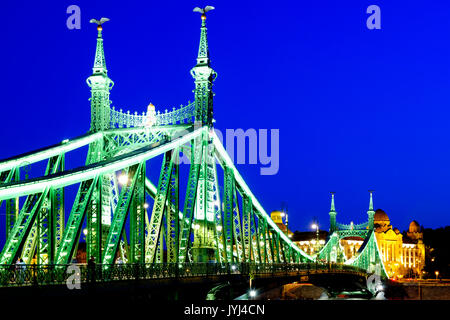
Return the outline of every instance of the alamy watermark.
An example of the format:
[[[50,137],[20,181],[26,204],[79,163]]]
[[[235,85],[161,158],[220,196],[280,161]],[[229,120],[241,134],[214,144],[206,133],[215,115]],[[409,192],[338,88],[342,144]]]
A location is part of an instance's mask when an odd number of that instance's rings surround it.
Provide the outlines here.
[[[379,6],[375,5],[371,5],[367,8],[366,13],[368,14],[372,14],[367,18],[366,25],[369,30],[377,29],[381,29],[381,10]]]
[[[74,264],[72,264],[67,268],[66,272],[68,276],[67,280],[66,281],[66,285],[69,290],[77,289],[77,290],[81,289],[81,272],[80,267]]]
[[[275,175],[279,172],[280,158],[280,138],[279,129],[258,129],[250,128],[245,130],[240,128],[236,129],[226,129],[225,134],[219,129],[213,128],[215,135],[223,146],[234,164],[240,164],[261,165],[260,172],[261,175]],[[179,164],[191,164],[191,160],[194,159],[194,164],[197,159],[202,163],[202,158],[190,156],[184,153],[181,157],[175,161]],[[206,152],[212,153],[214,146],[212,142],[214,135],[209,131],[208,139],[210,140],[208,144],[209,150]],[[181,138],[191,131],[186,130],[179,130],[171,139]],[[198,129],[202,127],[201,123],[194,123],[194,129]]]
[[[66,20],[66,24],[67,28],[71,30],[76,29],[81,29],[81,10],[79,6],[75,5],[71,5],[67,7],[66,13],[70,15]]]

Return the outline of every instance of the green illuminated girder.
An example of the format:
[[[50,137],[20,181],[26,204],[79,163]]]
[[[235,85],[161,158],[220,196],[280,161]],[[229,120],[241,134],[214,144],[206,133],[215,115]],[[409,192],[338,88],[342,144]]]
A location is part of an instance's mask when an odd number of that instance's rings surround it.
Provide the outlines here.
[[[374,272],[385,278],[388,278],[379,249],[377,243],[375,234],[373,230],[370,230],[368,235],[363,244],[359,250],[356,256],[349,260],[344,263],[365,270],[370,273]]]
[[[65,222],[65,197],[64,188],[59,188],[57,189],[51,189],[51,202],[52,214],[55,232],[54,239],[54,247],[50,250],[54,250],[51,253],[53,258],[49,262],[53,264],[54,257],[57,249],[61,243],[64,230]],[[65,171],[65,155],[61,154],[60,164],[59,171]]]
[[[93,256],[95,259],[95,261],[101,261],[102,255],[102,198],[103,196],[102,191],[102,187],[103,177],[99,177],[98,181],[94,187],[89,204],[87,210],[86,225],[87,229],[86,244],[86,249],[87,259]]]
[[[130,250],[129,263],[145,263],[145,219],[147,216],[144,206],[145,202],[145,179],[146,169],[144,164],[136,176],[137,180],[130,209]]]
[[[278,233],[277,233],[272,230],[270,230],[270,236],[271,242],[270,242],[272,253],[273,251],[273,263],[280,263],[280,257],[278,243]]]
[[[224,182],[223,205],[223,219],[224,241],[224,245],[226,254],[226,258],[225,262],[231,263],[235,262],[233,251],[234,245],[236,244],[235,239],[235,228],[233,222],[233,207],[234,185],[234,177],[233,172],[227,165],[224,169]]]
[[[105,244],[104,253],[102,261],[103,265],[107,265],[115,263],[116,254],[117,254],[120,241],[124,228],[131,202],[137,183],[139,175],[146,163],[140,163],[140,164],[131,166],[128,171],[128,183],[122,186],[119,198],[119,202],[114,213],[112,224]]]
[[[37,226],[37,231],[34,236],[33,247],[35,243],[37,243],[36,250],[37,264],[49,264],[49,260],[54,258],[52,256],[54,245],[54,223],[52,214],[51,205],[52,190],[50,190],[48,196],[44,198],[36,221],[34,226]],[[25,263],[31,263],[33,256],[25,256],[24,253],[22,257]],[[29,239],[31,235],[30,232]]]
[[[266,236],[267,224],[267,223],[265,219],[266,218],[260,217],[258,221],[259,238],[258,241],[263,244],[263,245],[261,249],[261,263],[269,263],[269,260],[267,247],[268,245]]]
[[[237,252],[238,261],[243,262],[245,262],[245,258],[243,242],[243,234],[241,226],[240,212],[239,207],[239,203],[237,195],[237,189],[235,185],[235,181],[234,180],[233,187],[233,194],[234,192],[233,201],[233,222],[236,248]]]
[[[277,243],[279,247],[280,259],[281,262],[284,263],[286,262],[286,258],[284,244],[285,244],[280,238],[279,233],[277,233]]]
[[[258,225],[256,223],[256,218],[255,220],[256,213],[252,207],[251,222],[251,231],[252,247],[254,254],[254,262],[261,263],[262,263],[260,245],[260,241]]]
[[[54,256],[55,236],[55,217],[52,210],[52,198],[54,191],[50,188],[48,194],[43,200],[36,219],[33,224],[32,228],[27,236],[27,238],[23,248],[21,256],[25,263],[30,264],[33,258],[36,250],[37,252],[37,263],[48,263],[50,258],[52,261]],[[45,176],[61,171],[64,167],[62,164],[64,160],[63,154],[49,159],[45,173]]]
[[[251,262],[252,260],[253,252],[252,248],[251,225],[252,207],[251,198],[244,194],[242,196],[243,207],[242,220],[243,237],[244,259],[245,262]]]
[[[167,255],[167,263],[174,263],[178,262],[179,238],[180,227],[179,210],[179,151],[174,149],[174,161],[169,188],[168,195],[168,204],[166,208],[166,229],[167,233],[166,237]]]
[[[81,182],[80,186],[75,199],[66,227],[64,231],[61,243],[57,250],[56,259],[55,258],[57,264],[66,264],[70,263],[76,246],[79,240],[81,229],[86,213],[87,207],[92,195],[94,189],[98,182],[99,178],[98,176],[92,179]]]
[[[19,197],[6,200],[5,206],[6,204],[6,239],[9,235],[20,212],[19,207]],[[0,178],[0,182],[7,183],[14,181],[20,181],[20,168],[14,168],[9,171],[3,172]],[[2,200],[0,204],[1,205]]]
[[[202,136],[203,152],[203,156],[200,167],[197,195],[195,207],[195,215],[196,227],[194,230],[194,241],[193,245],[196,249],[196,253],[194,253],[194,258],[195,262],[202,261],[213,258],[210,254],[212,249],[214,250],[215,258],[217,258],[217,232],[215,223],[216,219],[215,200],[214,201],[215,195],[214,166],[214,154],[213,145],[210,141],[208,132],[204,130]],[[206,255],[205,250],[206,249],[208,253]]]
[[[154,263],[160,264],[158,263],[163,263],[164,251],[164,247],[163,249],[164,243],[164,236],[165,232],[164,223],[164,218],[163,221],[161,225],[160,234],[158,238],[157,246],[156,250]]]
[[[13,264],[19,255],[19,249],[22,248],[27,236],[25,235],[29,234],[31,228],[35,220],[43,200],[48,195],[48,188],[43,192],[27,197],[26,201],[12,230],[3,248],[0,258],[0,264]]]
[[[220,201],[220,194],[218,178],[217,173],[216,161],[214,157],[214,153],[211,152],[210,156],[212,167],[213,176],[214,184],[214,196],[213,200],[214,208],[215,231],[216,247],[216,261],[222,263],[227,261],[226,254],[226,243],[224,226],[222,216],[222,209]]]
[[[274,263],[279,262],[276,258],[276,253],[274,247],[274,242],[272,238],[272,231],[271,231],[269,226],[266,225],[266,230],[268,245],[270,253],[269,257],[269,261],[270,263]]]
[[[155,257],[161,233],[161,228],[164,212],[166,207],[172,172],[174,159],[171,151],[165,152],[165,154],[160,174],[157,193],[155,199],[147,235],[146,244],[146,250],[145,263],[152,263],[155,261]],[[161,240],[160,244],[162,244]]]
[[[338,260],[337,257],[337,249],[339,245],[339,237],[338,232],[333,232],[335,233],[331,234],[327,242],[323,248],[321,249],[317,255],[318,259],[327,261],[331,262],[335,262]]]
[[[178,261],[182,263],[186,262],[188,250],[190,245],[191,229],[195,206],[200,169],[203,151],[203,146],[201,137],[196,137],[192,144],[191,158],[191,162],[188,182],[187,186],[183,212],[184,215],[181,224],[179,240],[180,241],[179,250],[179,256]]]

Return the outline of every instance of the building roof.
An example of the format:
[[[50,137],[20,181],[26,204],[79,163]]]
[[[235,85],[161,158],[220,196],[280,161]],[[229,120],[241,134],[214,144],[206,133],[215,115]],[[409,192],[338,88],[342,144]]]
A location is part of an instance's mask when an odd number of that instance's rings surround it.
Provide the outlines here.
[[[387,222],[389,223],[390,221],[388,215],[381,209],[377,209],[375,212],[374,218],[374,222],[382,222],[386,223]]]
[[[413,233],[418,232],[420,232],[420,227],[419,223],[415,220],[414,220],[410,223],[409,228],[409,232]]]

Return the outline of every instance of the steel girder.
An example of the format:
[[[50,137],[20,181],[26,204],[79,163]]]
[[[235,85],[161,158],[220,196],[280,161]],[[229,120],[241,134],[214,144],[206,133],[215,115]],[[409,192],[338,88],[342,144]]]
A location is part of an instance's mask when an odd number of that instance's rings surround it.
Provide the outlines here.
[[[26,219],[26,222],[22,219],[19,225],[27,231],[15,234],[12,228],[4,248],[11,246],[13,247],[13,256],[9,257],[14,261],[20,254],[25,263],[30,263],[38,246],[38,260],[48,263],[48,253],[53,254],[55,235],[55,217],[51,208],[52,195],[54,191],[51,189],[47,189],[38,205],[33,212],[32,216]],[[65,156],[61,155],[49,159],[45,173],[45,175],[54,174],[63,167],[62,162]],[[29,202],[27,199],[34,196],[27,196],[24,207],[25,211],[30,211],[26,206]],[[16,245],[23,243],[23,247]],[[15,201],[18,207],[18,198]],[[24,218],[28,212],[24,212]],[[56,206],[55,202],[52,206]]]
[[[223,227],[222,225],[224,231],[223,244],[225,248],[225,262],[231,263],[236,262],[234,255],[234,247],[237,243],[235,235],[236,229],[234,223],[233,215],[234,203],[234,179],[233,172],[228,166],[223,169],[224,173],[224,178],[223,207]]]
[[[139,180],[139,175],[141,175],[145,163],[139,163],[141,164],[134,165],[130,167],[127,174],[128,178],[126,183],[122,187],[120,192],[118,204],[114,213],[113,219],[104,248],[104,252],[102,262],[105,265],[109,265],[115,263],[115,261],[127,217],[132,198]]]
[[[130,252],[129,259],[130,263],[145,263],[145,226],[147,214],[144,207],[145,203],[145,179],[146,169],[144,164],[141,170],[137,173],[136,178],[137,179],[130,210]]]
[[[20,211],[19,206],[19,197],[6,200],[6,239],[8,239],[10,233],[18,216]],[[20,181],[20,168],[15,168],[8,171],[2,173],[0,180],[1,183],[8,183],[12,181]],[[0,199],[0,206],[2,201]]]
[[[60,246],[59,245],[55,259],[57,264],[66,264],[70,262],[73,256],[74,250],[79,239],[82,225],[86,212],[88,204],[97,183],[98,183],[99,177],[98,176],[93,179],[87,180],[81,183],[74,202],[67,224],[65,228]]]
[[[190,242],[192,223],[194,216],[194,212],[198,187],[198,183],[200,171],[200,167],[203,153],[203,146],[201,137],[197,136],[192,144],[191,159],[188,182],[187,186],[183,212],[183,219],[181,220],[181,224],[179,240],[180,241],[179,248],[179,256],[178,261],[181,263],[185,263],[188,256],[188,251],[190,248]]]
[[[12,264],[17,258],[19,254],[19,250],[23,247],[26,237],[29,233],[36,218],[37,213],[44,199],[47,195],[49,190],[47,188],[44,192],[35,194],[27,198],[23,207],[4,246],[0,258],[0,264]]]
[[[167,262],[172,263],[178,262],[179,238],[180,227],[179,210],[179,151],[175,150],[173,154],[173,165],[169,187],[168,194],[168,204],[166,208],[166,236],[167,258]]]
[[[389,278],[385,269],[381,255],[379,251],[375,234],[371,229],[363,244],[358,251],[357,255],[345,262],[345,264],[353,266],[365,270],[369,273],[374,273],[379,275],[385,278]]]
[[[158,190],[155,199],[150,222],[148,228],[146,243],[146,250],[145,259],[146,263],[150,263],[155,262],[155,256],[158,246],[162,246],[162,238],[159,244],[158,243],[160,239],[161,232],[161,227],[163,219],[163,215],[166,208],[174,160],[172,150],[165,153],[160,175],[158,186]]]

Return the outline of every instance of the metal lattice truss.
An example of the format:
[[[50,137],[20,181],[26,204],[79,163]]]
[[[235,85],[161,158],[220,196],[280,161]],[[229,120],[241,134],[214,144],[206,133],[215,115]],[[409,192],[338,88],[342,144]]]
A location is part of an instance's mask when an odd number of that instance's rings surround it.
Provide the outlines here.
[[[270,219],[237,170],[214,132],[206,126],[196,129],[187,125],[144,128],[112,129],[86,135],[53,146],[0,162],[0,201],[7,203],[7,239],[0,256],[0,264],[12,264],[21,256],[27,264],[35,257],[40,264],[63,264],[70,263],[75,254],[84,225],[87,231],[86,240],[88,254],[105,264],[115,263],[118,257],[130,263],[183,262],[194,260],[197,242],[201,240],[200,248],[209,247],[217,262],[247,262],[268,263],[313,261],[311,257],[298,248]],[[85,166],[65,171],[65,154],[88,145],[89,149]],[[46,172],[40,177],[21,180],[18,173],[24,164],[31,165],[41,161],[48,161]],[[147,161],[162,155],[163,161],[158,182],[154,184],[146,175]],[[79,184],[78,190],[66,223],[64,217],[64,187]],[[178,173],[183,165],[190,167],[183,206],[179,202],[182,182]],[[147,195],[154,200],[150,216],[145,207]],[[191,164],[178,164],[181,153],[190,158]],[[118,184],[117,178],[125,174],[127,178],[125,184]],[[223,173],[222,184],[218,178],[218,167]],[[99,147],[105,152],[100,156],[95,156]],[[19,198],[26,199],[19,211]]]
[[[355,256],[345,262],[345,264],[359,268],[365,270],[369,273],[374,273],[385,278],[388,278],[378,246],[375,234],[373,230],[371,230],[365,239],[363,244]]]

